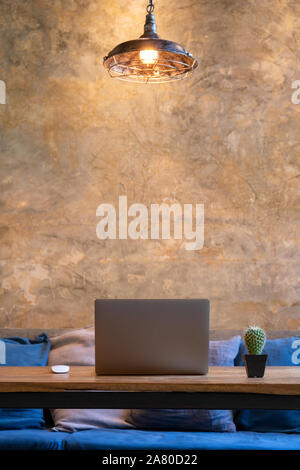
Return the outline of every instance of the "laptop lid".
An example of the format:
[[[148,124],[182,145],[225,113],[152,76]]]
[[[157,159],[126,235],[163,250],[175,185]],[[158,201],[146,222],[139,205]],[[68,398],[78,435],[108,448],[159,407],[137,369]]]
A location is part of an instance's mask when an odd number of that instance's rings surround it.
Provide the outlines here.
[[[128,375],[205,374],[208,370],[209,330],[209,299],[171,299],[156,300],[107,299],[95,301],[95,353],[96,375]]]

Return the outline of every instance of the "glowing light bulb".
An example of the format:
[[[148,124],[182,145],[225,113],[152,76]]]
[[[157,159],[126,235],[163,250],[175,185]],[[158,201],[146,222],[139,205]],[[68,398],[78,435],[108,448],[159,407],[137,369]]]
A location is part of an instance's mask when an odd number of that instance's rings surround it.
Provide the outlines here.
[[[140,56],[141,61],[145,64],[153,64],[158,58],[158,51],[154,50],[141,50],[139,54]]]

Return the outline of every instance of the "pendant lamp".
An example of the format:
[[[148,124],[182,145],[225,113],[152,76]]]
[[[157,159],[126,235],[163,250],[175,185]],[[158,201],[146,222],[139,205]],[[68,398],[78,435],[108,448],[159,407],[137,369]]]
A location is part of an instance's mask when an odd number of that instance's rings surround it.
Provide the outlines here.
[[[144,33],[140,38],[122,43],[118,45],[105,57],[103,62],[111,77],[126,81],[146,83],[160,83],[173,81],[187,78],[196,69],[198,62],[184,47],[177,43],[168,40],[162,39],[158,36],[155,18],[153,13],[154,9],[153,1],[150,0],[146,9],[147,13],[144,28]]]

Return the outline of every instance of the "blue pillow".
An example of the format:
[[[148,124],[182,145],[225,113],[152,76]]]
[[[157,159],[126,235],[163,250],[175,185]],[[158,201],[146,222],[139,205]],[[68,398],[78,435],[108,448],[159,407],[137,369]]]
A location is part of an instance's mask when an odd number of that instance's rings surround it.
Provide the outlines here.
[[[300,433],[300,410],[240,410],[235,417],[236,424],[238,429],[257,432],[273,432]],[[267,340],[263,353],[268,355],[267,366],[300,366],[300,336],[298,337],[281,338],[273,340]],[[242,342],[242,354],[247,352],[245,344]],[[241,355],[240,365],[244,364]]]
[[[127,421],[137,428],[148,429],[180,430],[193,431],[235,432],[236,428],[233,419],[233,414],[231,410],[219,410],[187,409],[183,410],[169,409],[149,409],[145,410],[130,410]],[[238,353],[241,339],[239,335],[228,340],[220,341],[210,341],[209,356],[209,366],[234,366],[234,360]]]
[[[0,366],[43,366],[47,365],[48,356],[50,348],[50,343],[47,334],[42,334],[34,340],[19,337],[11,338],[0,338]],[[22,409],[0,408],[0,430],[13,429],[40,428],[44,426],[43,409]]]

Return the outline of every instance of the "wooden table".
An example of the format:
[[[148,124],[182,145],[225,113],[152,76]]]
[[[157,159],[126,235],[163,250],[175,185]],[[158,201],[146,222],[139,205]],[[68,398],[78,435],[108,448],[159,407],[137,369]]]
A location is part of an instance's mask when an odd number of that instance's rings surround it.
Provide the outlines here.
[[[211,367],[207,376],[96,376],[94,367],[71,367],[69,373],[61,375],[53,374],[49,367],[0,367],[0,407],[46,408],[162,408],[247,409],[300,409],[300,367],[267,367],[264,378],[251,379],[247,378],[244,367]]]

